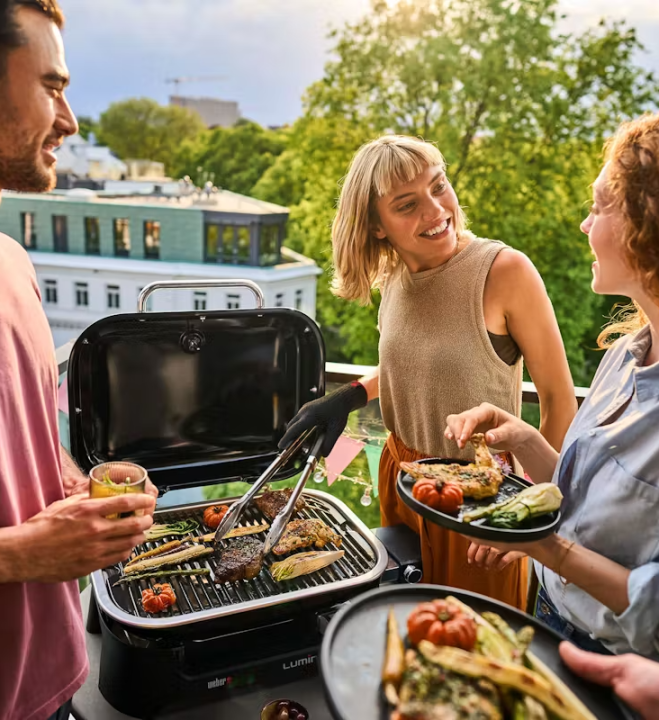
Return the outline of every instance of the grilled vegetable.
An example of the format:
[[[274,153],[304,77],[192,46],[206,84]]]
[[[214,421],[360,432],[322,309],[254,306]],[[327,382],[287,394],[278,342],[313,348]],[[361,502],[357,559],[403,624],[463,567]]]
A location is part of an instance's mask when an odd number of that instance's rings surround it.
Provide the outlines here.
[[[115,586],[143,579],[151,578],[166,577],[201,576],[211,575],[211,571],[207,568],[194,568],[192,569],[160,571],[156,570],[139,573],[130,574],[121,578],[112,585]]]
[[[518,527],[528,520],[560,509],[563,497],[559,488],[554,483],[540,483],[526,488],[509,500],[472,511],[463,515],[463,521],[470,522],[490,515],[488,524],[497,527],[510,529]]]
[[[208,555],[214,552],[212,548],[208,548],[203,545],[195,544],[177,551],[163,555],[148,558],[135,562],[124,568],[124,574],[129,575],[135,573],[140,573],[147,570],[168,565],[176,565]]]
[[[165,524],[155,524],[145,533],[147,542],[169,536],[182,536],[187,535],[199,527],[199,523],[192,519]]]
[[[456,648],[448,647],[438,647],[427,641],[422,641],[419,645],[419,650],[427,660],[448,670],[471,677],[488,679],[498,685],[511,688],[536,699],[561,720],[585,720],[585,716],[572,707],[568,706],[563,698],[544,677],[524,667],[491,659]]]
[[[225,540],[237,537],[241,537],[260,533],[266,531],[270,527],[268,523],[263,523],[263,524],[251,526],[247,526],[234,528],[227,533],[222,539]],[[198,539],[204,542],[213,542],[215,538],[215,532],[204,535]]]
[[[460,486],[456,483],[445,482],[429,478],[424,478],[417,481],[413,487],[412,491],[413,497],[422,503],[436,510],[449,514],[453,514],[457,513],[463,502],[463,492]]]
[[[488,657],[506,662],[513,662],[515,651],[514,645],[505,638],[486,620],[469,606],[452,596],[449,596],[445,599],[458,607],[465,614],[471,617],[477,625],[477,640],[476,647],[483,655]]]
[[[206,526],[211,529],[216,529],[227,512],[229,507],[226,505],[213,505],[205,509],[203,515],[203,519]]]
[[[385,657],[382,672],[382,679],[385,695],[389,703],[393,705],[398,705],[398,692],[405,667],[404,657],[405,653],[404,645],[399,633],[398,627],[395,615],[392,608],[390,608],[387,621],[387,631]]]
[[[344,551],[312,551],[293,555],[281,561],[273,563],[270,568],[271,575],[277,581],[281,581],[290,579],[313,572],[328,566],[344,556]]]
[[[133,563],[146,558],[166,553],[179,547],[187,541],[192,539],[192,535],[188,537],[179,540],[175,540],[164,544],[153,549],[140,554],[134,557],[124,566],[125,568],[129,566]]]
[[[407,624],[408,636],[412,645],[418,645],[423,639],[437,645],[447,645],[468,650],[472,650],[476,642],[476,625],[475,621],[454,604],[441,598],[435,601],[422,603],[410,614]]]
[[[151,588],[146,589],[142,591],[142,604],[145,611],[151,613],[156,613],[160,612],[176,603],[176,596],[172,588],[168,583],[156,584]]]
[[[527,625],[516,634],[503,618],[493,612],[483,612],[481,616],[507,639],[515,649],[514,662],[520,665],[524,665],[524,655],[534,636],[534,629]],[[513,720],[547,720],[547,714],[543,705],[533,698],[509,691],[505,691],[504,695],[507,703],[512,709]]]
[[[574,714],[573,717],[582,720],[598,720],[565,683],[559,678],[538,658],[530,651],[526,651],[526,659],[532,670],[544,677],[552,686],[554,690],[562,699],[564,704],[571,708]]]

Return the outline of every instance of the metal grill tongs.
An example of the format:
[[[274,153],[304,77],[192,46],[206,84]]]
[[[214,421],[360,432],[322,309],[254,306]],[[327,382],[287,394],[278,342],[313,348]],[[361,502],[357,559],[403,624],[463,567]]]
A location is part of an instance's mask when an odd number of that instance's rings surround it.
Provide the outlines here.
[[[298,453],[313,432],[313,428],[304,432],[290,445],[280,453],[276,457],[265,471],[239,501],[233,503],[221,521],[216,531],[213,543],[218,544],[225,536],[238,522],[243,512],[258,492],[294,455]]]
[[[318,434],[312,449],[307,458],[305,466],[297,483],[286,505],[273,522],[264,543],[264,555],[270,552],[280,539],[295,509],[295,505],[310,476],[315,470],[319,460],[319,452],[324,440],[324,433],[318,430]]]

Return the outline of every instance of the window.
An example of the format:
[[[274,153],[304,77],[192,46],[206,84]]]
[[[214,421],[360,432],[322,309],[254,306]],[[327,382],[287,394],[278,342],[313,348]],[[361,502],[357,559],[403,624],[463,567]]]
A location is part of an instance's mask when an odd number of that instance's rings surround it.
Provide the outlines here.
[[[280,225],[265,225],[260,228],[259,256],[261,265],[273,265],[279,263],[279,239]]]
[[[100,225],[99,218],[93,217],[84,217],[85,241],[85,250],[86,254],[95,255],[100,255]]]
[[[277,293],[275,297],[275,307],[283,307],[284,301],[284,294],[282,293]]]
[[[241,226],[237,228],[237,262],[243,264],[250,263],[250,228],[245,226]]]
[[[144,256],[148,259],[159,259],[160,255],[160,222],[156,221],[144,221]]]
[[[53,237],[54,251],[64,253],[68,252],[68,236],[67,217],[60,215],[52,215],[53,233]]]
[[[35,214],[30,212],[21,213],[22,242],[25,249],[37,249],[37,242],[35,220]]]
[[[89,303],[88,283],[76,282],[75,285],[75,290],[76,306],[81,307],[87,307]]]
[[[125,219],[114,219],[114,244],[115,256],[129,256],[130,252],[130,233],[129,220],[124,218]]]
[[[295,295],[294,306],[296,310],[300,310],[302,309],[303,297],[303,291],[302,289],[298,289],[295,291]]]
[[[240,309],[240,295],[234,294],[227,294],[227,309],[231,310],[234,309]]]
[[[119,286],[113,285],[107,285],[107,306],[109,309],[116,308],[116,309],[120,308],[120,290]]]
[[[235,243],[235,234],[236,228],[233,226],[223,226],[222,231],[222,243],[221,252],[223,261],[232,263],[235,262],[235,254],[236,250]]]
[[[206,224],[205,229],[205,262],[217,262],[218,247],[220,228],[217,224]]]
[[[194,305],[194,310],[201,311],[206,310],[207,306],[207,293],[195,291],[193,299]]]
[[[46,279],[44,283],[45,287],[45,303],[51,305],[57,304],[58,300],[57,281],[52,279]]]

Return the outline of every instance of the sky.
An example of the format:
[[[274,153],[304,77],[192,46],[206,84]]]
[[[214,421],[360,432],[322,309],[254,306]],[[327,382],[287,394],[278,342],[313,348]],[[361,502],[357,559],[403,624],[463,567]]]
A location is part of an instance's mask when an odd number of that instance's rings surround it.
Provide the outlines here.
[[[65,39],[68,65],[73,79],[68,95],[76,114],[97,117],[111,102],[133,97],[150,97],[164,104],[175,86],[164,81],[170,77],[221,77],[217,79],[180,84],[180,94],[217,97],[238,102],[243,116],[265,125],[292,123],[301,112],[301,98],[306,88],[323,75],[323,67],[329,58],[332,43],[327,37],[328,29],[353,21],[369,10],[369,0],[112,0],[102,3],[95,0],[59,0],[67,16]],[[624,18],[638,29],[639,37],[649,52],[639,57],[638,62],[659,74],[659,0],[561,0],[561,8],[567,13],[566,28],[577,31],[596,24],[601,17]]]

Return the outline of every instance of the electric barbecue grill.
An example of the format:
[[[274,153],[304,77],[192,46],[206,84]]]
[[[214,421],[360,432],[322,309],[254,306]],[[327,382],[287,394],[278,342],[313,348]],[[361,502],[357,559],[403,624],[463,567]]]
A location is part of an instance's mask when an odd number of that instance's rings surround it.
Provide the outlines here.
[[[272,462],[286,425],[304,403],[325,394],[325,361],[322,337],[315,323],[303,313],[286,309],[263,309],[260,289],[247,281],[162,282],[146,287],[140,296],[138,312],[105,318],[86,329],[75,343],[68,366],[71,454],[85,471],[102,461],[127,460],[144,466],[160,491],[233,481],[255,481]],[[99,689],[112,706],[129,716],[144,718],[258,686],[276,685],[316,674],[316,656],[324,626],[337,605],[378,584],[389,560],[383,545],[341,501],[321,491],[304,491],[306,506],[296,517],[321,519],[343,538],[344,557],[321,571],[278,583],[269,575],[273,557],[266,555],[261,572],[254,580],[219,584],[209,576],[162,577],[174,587],[178,603],[160,615],[150,615],[141,608],[141,592],[149,581],[139,580],[115,586],[122,571],[121,563],[92,574],[93,595],[102,637]],[[158,288],[224,287],[237,285],[250,289],[258,300],[256,310],[144,313],[148,296]],[[201,521],[205,502],[157,511],[156,523],[194,518],[200,523],[195,535],[207,533]],[[306,448],[285,462],[273,479],[280,480],[298,474],[310,449]],[[269,522],[253,504],[240,516],[239,527]],[[212,555],[185,563],[184,567],[207,567],[214,574],[217,559]],[[150,549],[172,538],[166,538],[139,549]],[[228,505],[240,498],[222,499]]]

